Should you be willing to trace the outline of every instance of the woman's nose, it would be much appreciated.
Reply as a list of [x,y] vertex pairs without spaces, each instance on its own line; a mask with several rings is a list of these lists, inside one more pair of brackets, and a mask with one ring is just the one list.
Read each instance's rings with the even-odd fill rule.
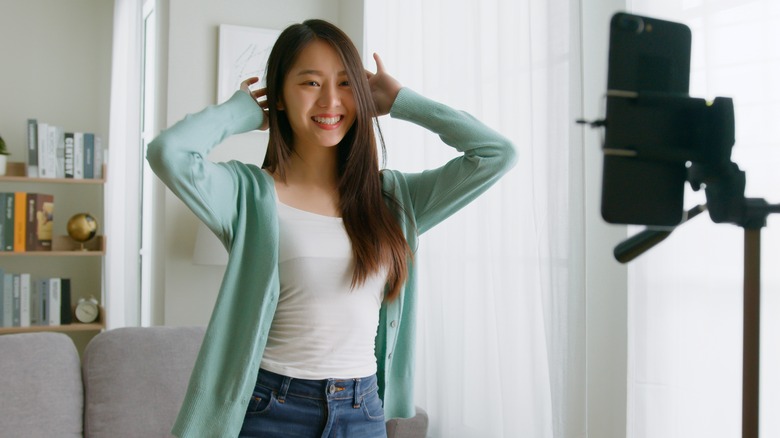
[[319,95],[318,103],[321,107],[325,108],[337,106],[339,101],[339,96],[337,86],[333,84],[326,84],[321,87],[320,97]]

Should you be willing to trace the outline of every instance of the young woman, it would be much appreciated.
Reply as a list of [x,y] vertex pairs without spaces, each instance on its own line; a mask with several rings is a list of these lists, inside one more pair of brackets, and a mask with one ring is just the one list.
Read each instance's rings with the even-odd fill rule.
[[[384,419],[413,417],[414,332],[416,307],[413,255],[419,235],[480,195],[514,165],[515,153],[511,142],[467,114],[432,101],[404,88],[386,70],[376,54],[377,73],[365,72],[355,46],[341,30],[322,20],[310,20],[285,29],[272,49],[267,66],[267,88],[249,91],[256,78],[245,81],[229,101],[189,116],[162,133],[148,147],[148,161],[161,180],[220,238],[229,251],[229,260],[212,316],[173,433],[178,436],[278,436],[385,437]],[[463,154],[439,168],[413,174],[380,169],[375,134],[376,117],[386,115],[410,121],[439,135],[443,141]],[[268,129],[270,137],[263,168],[239,162],[213,163],[205,157],[227,137],[256,129]]]

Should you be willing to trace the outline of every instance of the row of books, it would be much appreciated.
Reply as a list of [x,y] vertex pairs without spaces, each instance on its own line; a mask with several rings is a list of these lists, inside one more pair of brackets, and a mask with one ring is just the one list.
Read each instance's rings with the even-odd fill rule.
[[28,119],[27,124],[28,155],[27,176],[31,177],[48,178],[102,179],[103,175],[104,151],[100,137],[93,133],[77,132],[68,132],[62,127],[47,123],[39,122],[35,119]]
[[71,299],[71,283],[69,278],[62,278],[58,277],[35,279],[28,273],[9,273],[0,268],[0,327],[56,326],[70,324],[72,320]]
[[50,251],[52,246],[54,211],[54,196],[50,194],[16,191],[18,192],[0,192],[0,251],[24,252],[29,251]]

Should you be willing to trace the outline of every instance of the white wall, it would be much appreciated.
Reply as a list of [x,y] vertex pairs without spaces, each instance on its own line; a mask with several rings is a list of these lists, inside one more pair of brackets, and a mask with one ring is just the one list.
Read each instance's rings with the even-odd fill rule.
[[[216,2],[205,0],[170,0],[161,6],[167,16],[167,84],[162,87],[166,103],[161,111],[165,116],[162,126],[169,126],[185,116],[216,102],[218,28],[219,24],[228,24],[276,29],[310,18],[321,18],[339,25],[353,38],[358,46],[362,45],[362,1],[350,0],[304,0],[282,3],[266,0],[235,0]],[[157,265],[164,280],[157,284],[163,288],[152,293],[164,295],[163,320],[154,323],[169,325],[205,325],[208,321],[224,271],[223,267],[193,265],[192,259],[197,219],[170,191],[165,191],[160,208],[164,208],[160,244],[164,245],[164,260]],[[266,135],[255,132],[229,139],[214,151],[211,158],[216,160],[237,159],[260,164],[265,155]]]

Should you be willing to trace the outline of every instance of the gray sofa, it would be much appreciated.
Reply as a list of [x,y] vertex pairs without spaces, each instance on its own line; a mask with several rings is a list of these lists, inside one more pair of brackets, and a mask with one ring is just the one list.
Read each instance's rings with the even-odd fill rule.
[[[109,437],[113,438],[168,437],[183,396],[192,367],[204,333],[204,328],[155,327],[151,328],[123,328],[103,332],[90,341],[81,360],[71,339],[63,334],[46,332],[4,335],[0,339],[0,436],[40,438],[59,437]],[[404,420],[392,420],[387,423],[388,438],[425,437],[428,424],[427,414],[419,409],[416,417]]]

